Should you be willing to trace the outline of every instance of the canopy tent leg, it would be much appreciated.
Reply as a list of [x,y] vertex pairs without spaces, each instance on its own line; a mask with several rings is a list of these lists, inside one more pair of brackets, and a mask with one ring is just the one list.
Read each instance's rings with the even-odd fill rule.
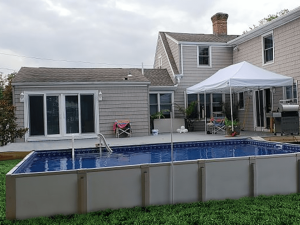
[[231,114],[231,127],[232,133],[234,131],[233,122],[233,109],[232,94],[232,90],[230,86],[230,100]]
[[206,92],[204,92],[204,112],[205,126],[205,136],[207,133],[207,128],[206,113]]
[[261,114],[261,109],[260,105],[261,107],[260,96],[260,91],[258,87],[258,103],[259,117],[261,130],[262,133],[262,124],[261,121],[262,123]]

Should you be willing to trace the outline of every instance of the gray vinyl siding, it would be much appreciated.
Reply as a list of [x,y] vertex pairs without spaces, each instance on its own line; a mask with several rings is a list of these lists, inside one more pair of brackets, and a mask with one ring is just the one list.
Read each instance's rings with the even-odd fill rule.
[[244,105],[244,109],[239,109],[238,112],[238,116],[241,128],[241,129],[246,130],[253,130],[253,93],[245,92],[244,93],[244,101],[245,99]]
[[[148,86],[147,85],[133,86],[105,86],[85,87],[82,85],[79,87],[52,87],[48,88],[17,86],[14,89],[14,103],[16,107],[16,111],[17,123],[19,127],[24,127],[24,103],[20,102],[20,93],[24,91],[36,91],[57,90],[57,92],[69,90],[101,90],[102,94],[103,100],[99,102],[99,124],[98,124],[100,132],[106,137],[114,137],[113,126],[115,120],[130,120],[132,127],[132,136],[145,136],[149,135],[150,126]],[[17,140],[19,142],[24,142],[24,138]]]
[[181,72],[180,57],[180,45],[172,40],[173,39],[168,38],[168,37],[167,35],[167,40],[172,53],[174,59],[177,67],[179,72],[180,70]]
[[[219,70],[232,64],[232,48],[228,47],[219,47],[213,46],[211,49],[211,55],[212,67],[199,67],[197,64],[197,45],[183,45],[183,76],[178,87],[175,92],[175,103],[180,105],[180,106],[184,107],[184,93],[186,90],[186,88],[196,84],[204,80],[209,77],[215,73]],[[182,114],[175,110],[176,116],[180,117]]]
[[116,120],[122,120],[127,119],[131,121],[132,131],[133,132],[132,136],[147,136],[149,133],[149,119],[150,117],[149,112],[148,89],[147,87],[141,87],[138,86],[134,87],[120,87],[115,89],[110,87],[101,88],[102,93],[106,93],[105,95],[103,94],[103,101],[99,102],[100,132],[104,134],[105,136],[110,137],[115,136],[112,129],[113,123]]
[[[233,64],[245,61],[262,68],[279,74],[292,77],[296,80],[300,80],[300,43],[299,39],[300,33],[300,18],[295,20],[281,26],[273,30],[274,50],[274,62],[263,66],[263,55],[262,51],[263,47],[262,42],[262,36],[256,37],[248,41],[238,45],[239,51],[233,51]],[[278,109],[279,100],[283,99],[283,93],[282,88],[276,88],[276,91],[273,97],[274,101],[274,110]],[[300,85],[298,85],[298,98],[299,100]]]
[[162,59],[162,64],[161,68],[167,69],[167,70],[170,75],[173,75],[173,71],[172,70],[165,50],[160,36],[158,38],[156,49],[154,63],[154,68],[159,68],[159,58],[161,55]]
[[[16,121],[18,128],[24,128],[24,103],[20,102],[20,95],[23,90],[24,92],[24,89],[17,87],[13,89],[14,96],[13,103],[16,108],[15,109],[15,115],[17,119],[16,120]],[[16,142],[24,142],[25,138],[23,137],[24,138],[19,138],[14,141]]]
[[233,60],[235,64],[242,61],[246,61],[262,68],[284,75],[296,78],[298,80],[300,80],[300,43],[299,39],[300,31],[300,18],[273,30],[274,40],[274,63],[266,65],[261,64],[263,60],[262,49],[262,37],[260,36],[252,39],[239,45],[239,51],[235,51],[233,55]]

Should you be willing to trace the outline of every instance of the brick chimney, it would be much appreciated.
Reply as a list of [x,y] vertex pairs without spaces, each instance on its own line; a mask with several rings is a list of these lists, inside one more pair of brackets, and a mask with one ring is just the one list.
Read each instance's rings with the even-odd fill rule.
[[224,13],[216,13],[216,14],[211,17],[211,18],[213,25],[213,34],[218,35],[227,35],[227,24],[228,14]]

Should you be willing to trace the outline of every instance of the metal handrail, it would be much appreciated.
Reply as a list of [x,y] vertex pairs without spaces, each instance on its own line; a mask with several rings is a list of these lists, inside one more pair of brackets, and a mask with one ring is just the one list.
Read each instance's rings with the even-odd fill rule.
[[112,153],[113,151],[108,145],[105,138],[103,134],[99,133],[98,132],[99,139],[100,137],[100,144],[99,149],[100,147],[100,153],[101,151],[102,141],[101,140],[103,140],[104,145],[109,152]]

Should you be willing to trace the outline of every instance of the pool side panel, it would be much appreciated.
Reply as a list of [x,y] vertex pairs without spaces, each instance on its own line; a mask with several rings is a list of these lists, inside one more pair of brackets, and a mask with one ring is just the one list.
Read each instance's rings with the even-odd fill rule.
[[249,196],[249,162],[248,158],[242,158],[237,160],[236,159],[218,160],[220,161],[212,160],[208,160],[205,165],[206,175],[206,200],[220,200],[229,198],[233,199],[237,199],[242,197]]
[[194,163],[178,164],[174,163],[174,182],[173,180],[174,186],[174,199],[173,204],[180,203],[189,203],[198,201],[198,165],[197,161],[192,162]]
[[77,196],[78,192],[77,183],[77,175],[76,171],[72,174],[62,174],[52,175],[24,177],[20,177],[16,178],[16,219],[23,219],[42,216],[50,216],[58,214],[70,214],[77,213],[78,209]]
[[171,199],[172,195],[171,190],[171,163],[165,163],[161,164],[157,164],[151,165],[149,169],[150,171],[150,205],[156,205],[171,204]]
[[17,219],[16,218],[16,180],[14,175],[6,175],[6,219],[11,220]]
[[141,170],[139,166],[133,167],[123,167],[122,169],[112,170],[101,170],[87,173],[87,212],[102,210],[110,208],[111,209],[125,208],[138,206],[142,206],[142,199],[141,176]]
[[256,158],[257,174],[257,195],[267,195],[284,194],[282,195],[293,193],[297,193],[297,154],[289,154],[287,155],[279,155],[281,156],[275,155],[258,157]]

